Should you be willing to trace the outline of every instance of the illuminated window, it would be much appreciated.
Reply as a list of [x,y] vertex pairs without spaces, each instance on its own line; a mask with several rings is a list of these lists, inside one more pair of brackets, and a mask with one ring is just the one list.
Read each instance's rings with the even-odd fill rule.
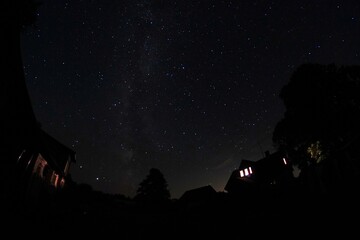
[[63,188],[65,184],[65,179],[63,177],[60,182],[60,186]]
[[253,172],[252,173],[252,169],[253,168],[249,167],[249,173],[252,174]]
[[57,187],[58,187],[58,185],[59,175],[57,174],[55,174],[54,186]]
[[286,166],[287,164],[287,162],[285,158],[283,158],[283,161]]
[[53,171],[52,174],[51,180],[51,184],[56,187],[57,187],[58,183],[59,175],[54,172],[56,171]]
[[240,170],[240,177],[243,177],[244,175],[244,174],[243,170]]
[[245,172],[245,176],[248,176],[249,174],[248,169],[246,167],[244,171]]

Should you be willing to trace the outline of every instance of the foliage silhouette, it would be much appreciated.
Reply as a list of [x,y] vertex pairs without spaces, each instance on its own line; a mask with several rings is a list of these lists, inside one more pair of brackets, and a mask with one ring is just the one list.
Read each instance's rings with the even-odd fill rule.
[[3,38],[2,44],[0,45],[2,54],[1,64],[0,64],[3,76],[7,76],[1,82],[0,92],[1,108],[7,117],[2,119],[0,123],[3,141],[6,145],[4,148],[7,155],[14,155],[18,156],[18,151],[22,151],[24,145],[28,137],[34,135],[34,129],[38,128],[38,124],[34,115],[25,82],[24,71],[21,54],[20,35],[23,28],[34,23],[37,15],[36,11],[39,4],[36,0],[15,0],[11,1],[2,1],[0,9],[2,18],[1,22]]
[[1,13],[6,23],[12,26],[16,26],[17,28],[21,28],[35,23],[37,17],[36,12],[37,9],[41,3],[40,1],[34,0],[12,0],[10,1],[3,1],[1,4],[1,9],[2,9]]
[[167,183],[161,171],[155,168],[151,168],[148,175],[147,176],[139,185],[139,187],[137,191],[137,194],[134,199],[141,202],[150,203],[158,203],[163,202],[169,200],[170,196],[170,193],[167,187],[168,187]]
[[0,82],[0,108],[4,117],[0,121],[1,143],[0,152],[4,160],[3,165],[0,169],[0,188],[2,192],[1,200],[4,199],[14,205],[22,199],[17,196],[17,187],[20,180],[15,178],[17,173],[16,162],[20,153],[27,147],[32,146],[34,137],[38,128],[38,124],[35,117],[27,90],[25,81],[24,68],[22,63],[20,37],[23,28],[34,23],[37,15],[36,11],[39,4],[36,0],[13,0],[11,1],[2,1],[0,4],[0,9],[2,36],[2,41],[0,45],[1,57],[0,67],[3,76]]
[[[288,84],[282,88],[280,96],[284,103],[286,108],[284,117],[276,126],[273,135],[273,141],[279,149],[283,149],[287,151],[294,164],[298,165],[305,172],[304,168],[312,164],[323,164],[322,177],[327,173],[329,179],[334,177],[337,173],[341,164],[346,165],[346,161],[352,161],[351,158],[344,158],[343,155],[348,155],[355,142],[359,142],[360,130],[359,124],[360,118],[360,71],[360,66],[346,66],[338,67],[334,65],[304,64],[297,69],[293,74]],[[339,160],[342,161],[339,166]],[[358,157],[360,153],[356,153]]]

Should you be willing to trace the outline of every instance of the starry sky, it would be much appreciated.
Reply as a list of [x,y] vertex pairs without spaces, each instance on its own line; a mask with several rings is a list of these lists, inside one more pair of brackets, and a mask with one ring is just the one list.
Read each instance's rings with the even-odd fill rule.
[[322,0],[284,1],[223,1],[113,0],[43,0],[35,26],[26,29],[22,35],[22,52],[27,85],[35,113],[44,130],[77,153],[77,162],[71,168],[72,177],[78,183],[86,183],[92,185],[94,189],[109,193],[117,193],[133,197],[139,184],[153,167],[160,169],[168,183],[172,198],[178,198],[187,190],[210,184],[218,191],[222,191],[232,171],[239,166],[241,159],[257,160],[262,157],[265,150],[274,151],[271,139],[274,126],[282,117],[285,109],[278,95],[281,89],[289,80],[292,73],[300,64],[309,63],[348,65],[360,64],[360,2],[356,0],[326,1]]

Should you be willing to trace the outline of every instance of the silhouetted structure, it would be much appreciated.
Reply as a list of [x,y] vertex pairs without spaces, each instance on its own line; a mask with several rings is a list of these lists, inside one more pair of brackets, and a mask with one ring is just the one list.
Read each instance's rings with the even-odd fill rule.
[[201,204],[205,202],[214,200],[217,194],[213,187],[210,185],[206,185],[208,186],[205,186],[193,189],[187,191],[181,196],[179,200],[190,204],[201,203]]
[[292,171],[292,167],[289,161],[286,157],[285,154],[279,151],[271,154],[267,151],[265,157],[257,161],[242,160],[240,164],[239,169],[233,171],[224,189],[229,193],[236,194],[259,193],[259,191],[269,190],[282,188],[292,183],[293,179]]
[[40,129],[38,135],[34,136],[32,148],[25,148],[19,156],[16,167],[18,176],[17,182],[25,185],[27,196],[35,199],[40,195],[42,191],[51,192],[64,187],[68,179],[70,167],[71,163],[75,163],[75,152],[62,144]]

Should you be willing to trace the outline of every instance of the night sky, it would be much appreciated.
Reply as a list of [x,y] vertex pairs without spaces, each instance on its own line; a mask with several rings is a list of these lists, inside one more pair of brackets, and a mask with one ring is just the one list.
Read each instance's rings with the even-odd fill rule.
[[360,4],[359,0],[347,1],[234,1],[102,0],[79,0],[73,1],[43,0],[35,26],[25,30],[22,36],[23,59],[27,84],[35,113],[44,130],[77,153],[77,162],[71,168],[72,177],[78,183],[88,183],[96,190],[133,197],[139,184],[153,167],[160,169],[168,182],[172,198],[178,198],[186,190],[210,184],[218,191],[222,191],[232,171],[238,167],[241,159],[258,160],[266,150],[274,151],[271,139],[274,126],[283,117],[284,107],[278,95],[281,89],[288,81],[293,71],[301,64],[309,62],[313,63],[347,65],[360,64]]

